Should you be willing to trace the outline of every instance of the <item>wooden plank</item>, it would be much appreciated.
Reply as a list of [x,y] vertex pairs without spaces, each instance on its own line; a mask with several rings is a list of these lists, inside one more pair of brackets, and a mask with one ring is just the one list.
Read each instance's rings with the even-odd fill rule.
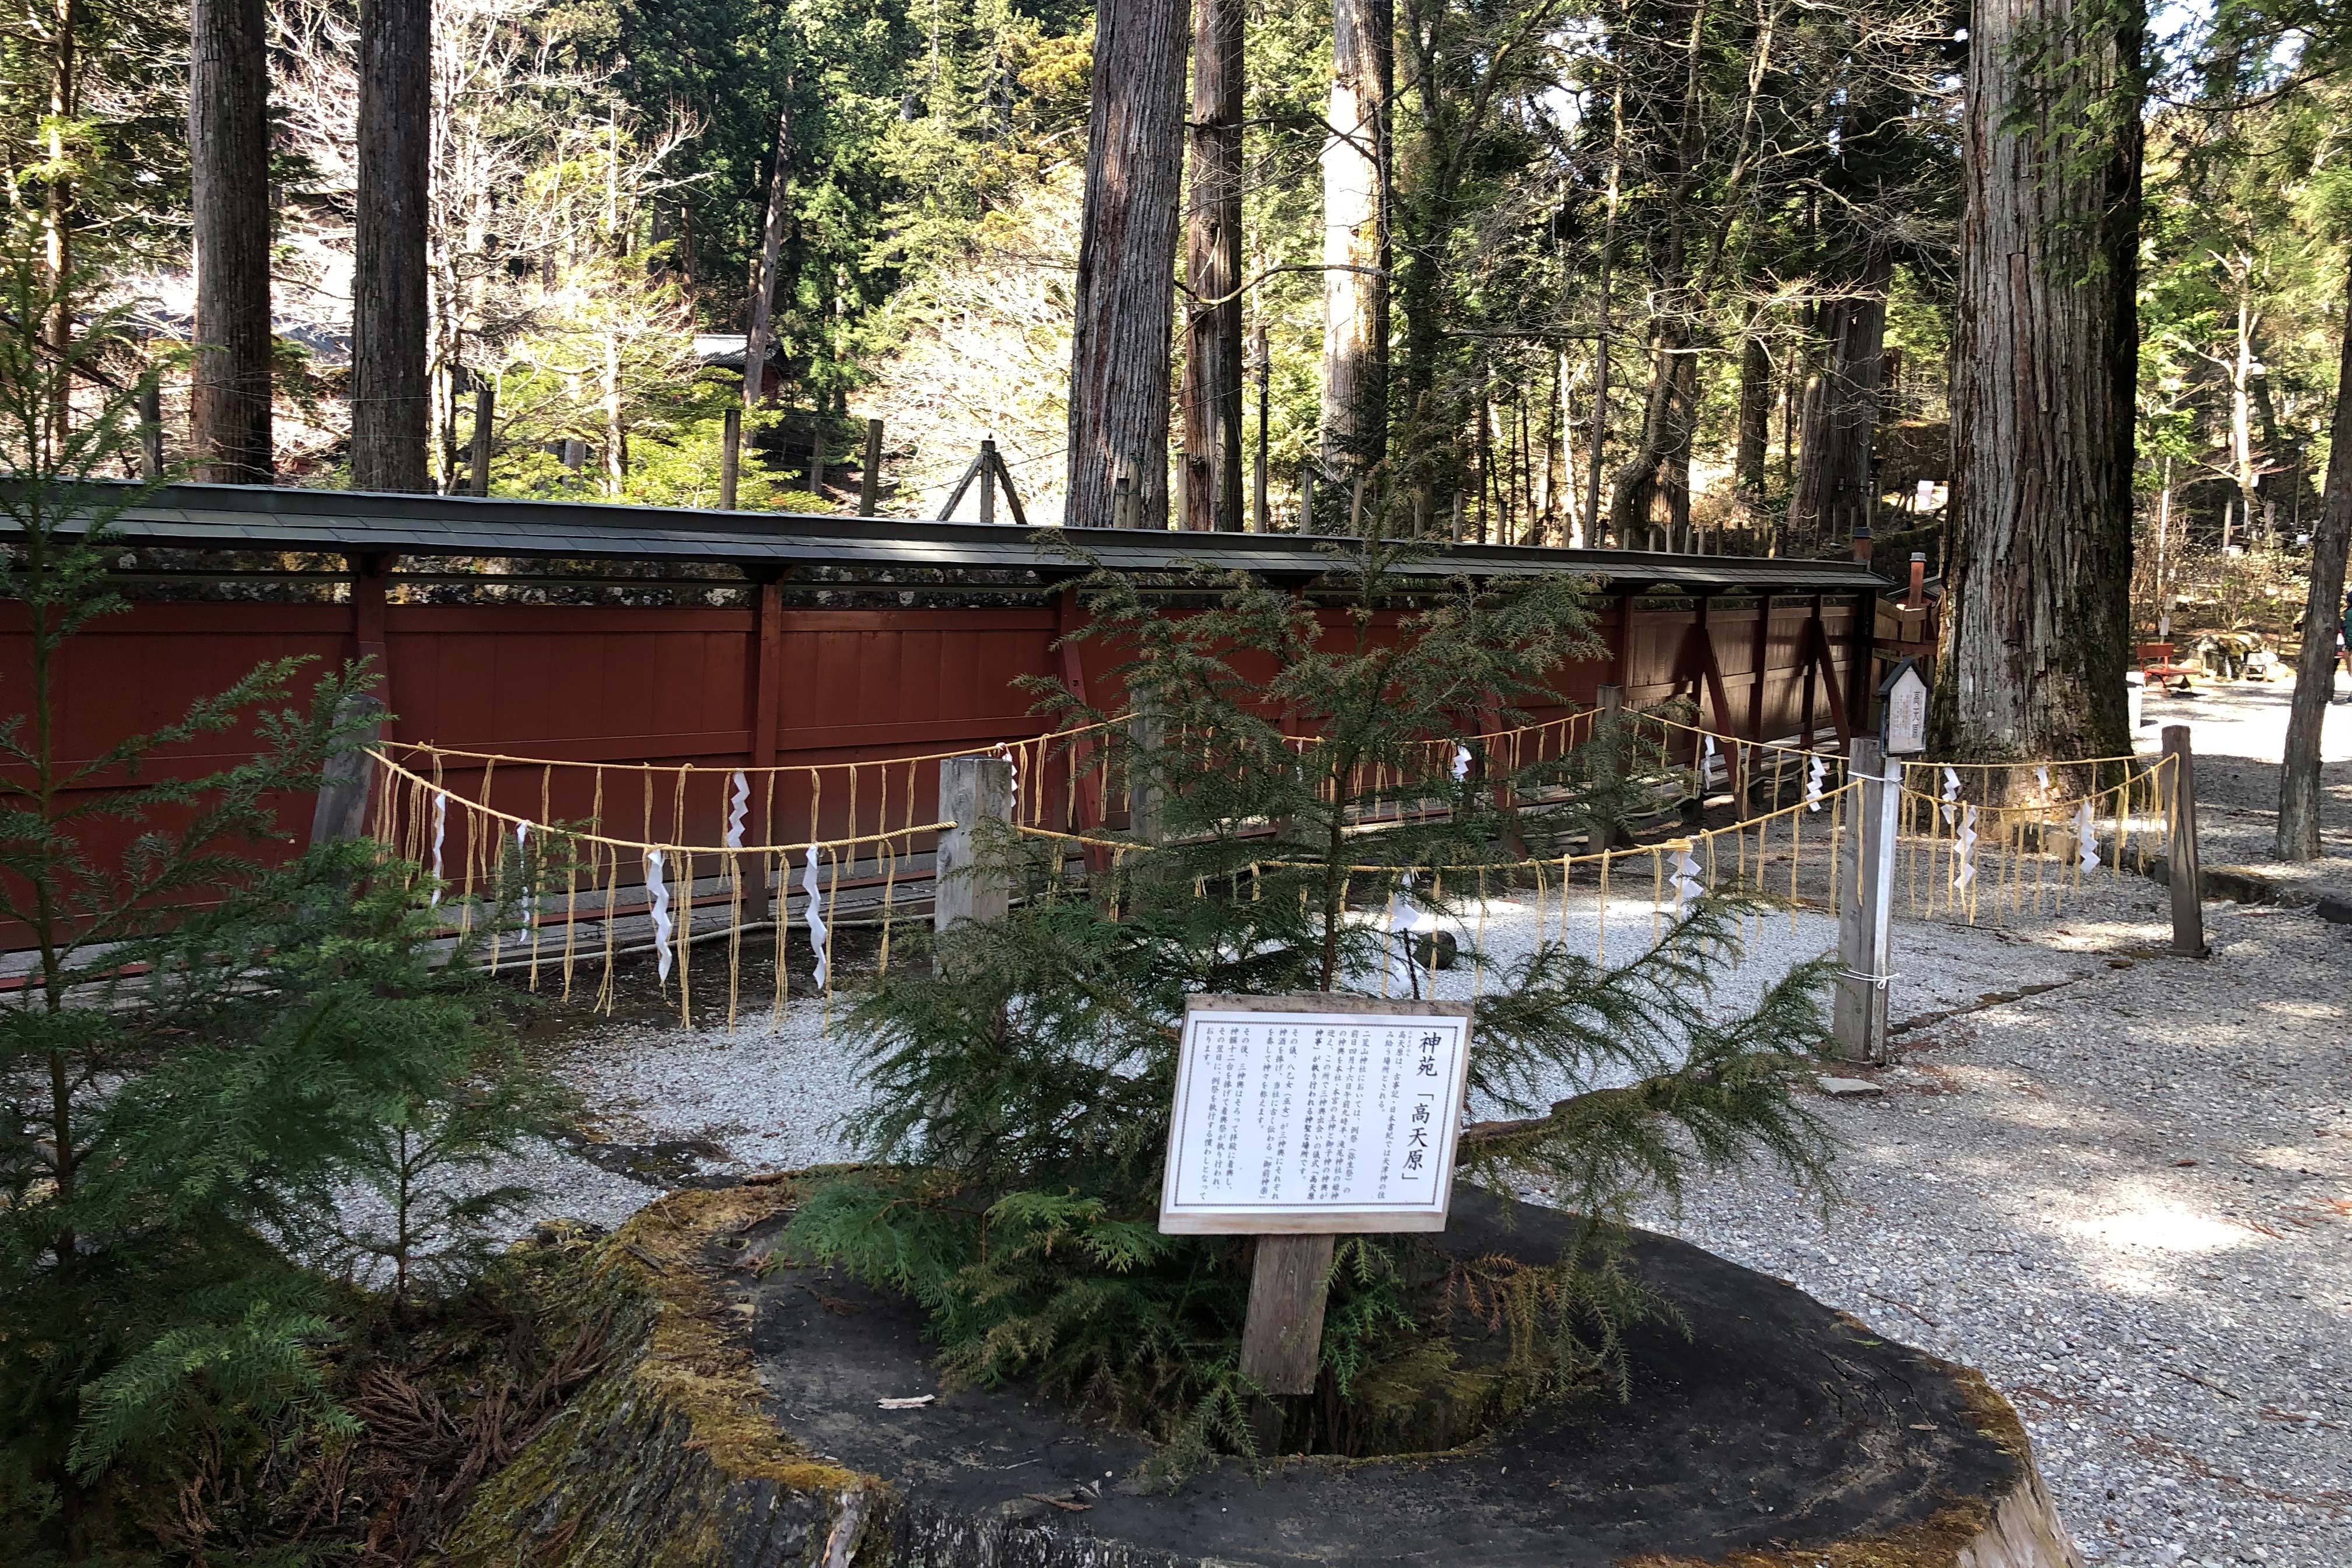
[[1293,1396],[1311,1393],[1315,1384],[1336,1237],[1326,1233],[1314,1235],[1264,1235],[1255,1243],[1251,1288],[1243,1334],[1239,1370],[1272,1394]]

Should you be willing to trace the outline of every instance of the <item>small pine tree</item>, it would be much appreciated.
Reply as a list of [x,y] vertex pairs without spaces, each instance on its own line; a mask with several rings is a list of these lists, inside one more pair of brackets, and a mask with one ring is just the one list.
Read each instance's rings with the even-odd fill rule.
[[[32,972],[0,1008],[0,1079],[13,1112],[0,1163],[0,1499],[26,1520],[10,1548],[80,1556],[115,1544],[160,1498],[184,1542],[298,1423],[349,1427],[324,1391],[320,1349],[339,1336],[334,1282],[303,1262],[330,1256],[342,1193],[377,1161],[385,1128],[431,1128],[443,1163],[514,1137],[539,1101],[493,1027],[497,992],[462,950],[449,962],[403,876],[369,843],[324,844],[289,860],[279,805],[315,794],[327,759],[349,744],[365,671],[330,673],[297,705],[298,660],[272,662],[159,730],[118,740],[94,759],[71,761],[60,740],[63,658],[75,633],[123,605],[107,577],[122,547],[110,525],[142,491],[103,477],[135,439],[139,387],[115,374],[135,361],[118,317],[75,310],[77,279],[54,279],[23,234],[0,234],[0,595],[26,607],[31,678],[0,727],[0,918],[30,940]],[[250,757],[205,777],[146,776],[155,752],[199,738],[226,736]],[[60,350],[41,331],[60,313],[79,328]],[[407,1257],[446,1253],[446,1237],[414,1237]],[[446,1204],[423,1218],[462,1226],[472,1212]]]
[[[1504,840],[1592,841],[1620,826],[1629,805],[1615,783],[1551,760],[1509,776],[1496,756],[1465,768],[1451,737],[1521,721],[1591,640],[1587,590],[1565,576],[1493,585],[1405,577],[1398,547],[1370,542],[1333,563],[1345,615],[1335,633],[1300,598],[1243,577],[1193,580],[1197,607],[1163,610],[1132,579],[1102,573],[1087,583],[1091,637],[1120,654],[1117,680],[1143,721],[1118,727],[1094,762],[1159,801],[1165,842],[1121,856],[1115,874],[1066,878],[1059,843],[993,847],[1024,885],[1008,917],[945,933],[935,971],[895,964],[851,1017],[867,1050],[871,1101],[855,1129],[880,1164],[826,1178],[804,1200],[787,1238],[793,1249],[911,1294],[929,1310],[947,1373],[985,1383],[1024,1377],[1166,1441],[1180,1466],[1215,1450],[1253,1451],[1236,1349],[1247,1289],[1247,1247],[1239,1238],[1163,1236],[1156,1226],[1181,1020],[1188,994],[1394,991],[1420,980],[1371,907],[1400,898],[1455,921]],[[1520,1364],[1550,1387],[1622,1378],[1622,1327],[1652,1307],[1616,1266],[1621,1222],[1640,1197],[1678,1193],[1689,1172],[1764,1157],[1808,1183],[1825,1176],[1825,1133],[1790,1090],[1823,1036],[1822,967],[1801,966],[1729,1022],[1711,1016],[1709,991],[1737,957],[1738,904],[1708,900],[1673,924],[1651,952],[1611,969],[1551,937],[1507,966],[1467,943],[1457,963],[1486,966],[1469,1077],[1475,1103],[1517,1123],[1464,1141],[1462,1175],[1505,1194],[1537,1180],[1589,1219],[1580,1241],[1553,1268],[1495,1265],[1475,1279],[1409,1237],[1348,1237],[1337,1256],[1323,1342],[1324,1407],[1342,1410],[1368,1371],[1403,1364],[1440,1332],[1449,1299],[1508,1300]],[[1066,723],[1112,719],[1041,681],[1042,709]]]

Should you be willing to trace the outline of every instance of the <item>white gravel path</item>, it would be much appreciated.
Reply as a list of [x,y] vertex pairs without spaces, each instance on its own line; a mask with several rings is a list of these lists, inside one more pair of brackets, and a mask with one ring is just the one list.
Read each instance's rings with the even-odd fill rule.
[[[1681,1215],[1647,1214],[1645,1222],[1793,1282],[1896,1337],[1985,1370],[2018,1406],[2085,1557],[2105,1568],[2252,1563],[2339,1568],[2352,1557],[2352,932],[2295,911],[2207,905],[2214,957],[2200,963],[2161,956],[2168,936],[2162,889],[2126,876],[2022,931],[1902,921],[1895,943],[1906,1065],[1884,1074],[1885,1099],[1822,1103],[1843,1139],[1842,1203],[1828,1211],[1774,1180],[1737,1175],[1698,1183]],[[723,1149],[710,1173],[789,1167],[845,1155],[833,1123],[857,1100],[856,1062],[813,1001],[798,1001],[772,1033],[763,1020],[730,1032],[616,1024],[573,1038],[560,1062],[614,1143],[707,1140]],[[657,1190],[562,1152],[513,1173],[550,1191],[549,1210],[610,1225]],[[1748,958],[1718,999],[1727,1008],[1834,940],[1829,918],[1810,912],[1751,923]],[[1612,908],[1610,956],[1622,962],[1650,939],[1647,897]],[[1533,939],[1534,917],[1496,904],[1485,940],[1505,958]],[[1451,972],[1439,989],[1462,994],[1470,975]]]

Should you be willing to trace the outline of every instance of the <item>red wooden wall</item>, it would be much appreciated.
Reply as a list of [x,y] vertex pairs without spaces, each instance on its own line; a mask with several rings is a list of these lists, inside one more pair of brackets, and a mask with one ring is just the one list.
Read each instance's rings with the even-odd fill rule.
[[[63,752],[86,759],[126,733],[173,721],[192,700],[227,686],[262,660],[299,653],[330,667],[365,649],[380,652],[394,739],[551,762],[690,764],[713,775],[688,790],[683,841],[716,843],[729,771],[750,764],[841,763],[983,747],[1041,729],[1015,678],[1074,673],[1053,646],[1070,607],[789,609],[771,588],[750,608],[385,605],[362,586],[352,604],[142,604],[94,624],[68,645],[60,686]],[[1752,598],[1634,602],[1616,594],[1605,601],[1597,631],[1602,650],[1565,671],[1560,696],[1584,704],[1612,677],[1633,706],[1685,692],[1704,697],[1707,723],[1727,734],[1777,738],[1797,731],[1811,684],[1821,729],[1835,721],[1807,650],[1825,651],[1850,704],[1857,639],[1855,595],[1778,598],[1759,644],[1762,605]],[[592,772],[499,764],[491,803],[534,819],[585,819],[596,806]],[[617,836],[634,837],[651,812],[657,838],[671,837],[673,805],[666,790],[650,803],[631,775],[608,769],[601,814]],[[0,605],[0,713],[22,710],[28,673],[27,624],[22,605]],[[891,820],[931,819],[936,773],[925,767],[910,781],[893,769]],[[162,765],[196,773],[233,762],[248,738],[231,734],[184,748]],[[803,784],[788,783],[772,805],[777,840],[809,837],[811,803]],[[846,822],[847,801],[832,783],[815,825],[828,835]],[[470,799],[483,785],[479,769],[448,772],[444,785]],[[308,832],[310,802],[296,801],[282,813],[289,838]],[[1077,668],[1106,658],[1087,643]],[[1705,669],[1710,649],[1724,701]]]

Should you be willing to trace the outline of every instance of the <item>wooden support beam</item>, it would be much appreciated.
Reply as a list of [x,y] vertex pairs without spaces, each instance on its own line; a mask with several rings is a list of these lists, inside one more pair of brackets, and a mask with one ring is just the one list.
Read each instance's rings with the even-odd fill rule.
[[[375,679],[373,690],[352,694],[339,717],[352,722],[366,721],[365,741],[382,740],[391,689],[387,657],[385,576],[396,558],[389,553],[369,552],[346,556],[352,574],[351,595],[354,659],[367,661]],[[373,760],[365,750],[356,749],[330,757],[322,771],[322,784],[315,799],[310,843],[359,838],[366,830],[366,817],[375,774]]]
[[1611,643],[1612,672],[1609,681],[1622,689],[1630,684],[1635,593],[1631,588],[1619,589],[1615,596],[1617,617]]
[[1843,681],[1839,674],[1824,621],[1818,617],[1810,623],[1809,633],[1812,649],[1811,657],[1822,679],[1830,715],[1835,727],[1842,749],[1851,755],[1855,727],[1852,721]]
[[782,675],[782,612],[780,578],[770,578],[758,584],[751,653],[753,708],[751,718],[751,765],[757,768],[772,767],[777,754]]
[[1801,684],[1801,721],[1804,746],[1809,750],[1814,745],[1816,726],[1816,661],[1814,650],[1819,639],[1819,628],[1823,610],[1823,595],[1811,595],[1809,621],[1801,638],[1800,678]]
[[1877,594],[1865,590],[1858,595],[1849,636],[1852,656],[1844,693],[1846,699],[1847,733],[1874,731],[1877,726],[1871,707],[1879,682],[1875,666],[1875,630]]
[[[1064,587],[1056,596],[1056,649],[1059,679],[1066,691],[1079,701],[1091,703],[1081,643],[1075,637],[1088,621],[1075,584]],[[1100,781],[1089,782],[1086,775],[1095,749],[1089,742],[1076,742],[1060,772],[1074,792],[1066,819],[1081,833],[1092,833],[1103,826]],[[1086,858],[1091,872],[1108,868],[1108,852],[1089,847]]]

